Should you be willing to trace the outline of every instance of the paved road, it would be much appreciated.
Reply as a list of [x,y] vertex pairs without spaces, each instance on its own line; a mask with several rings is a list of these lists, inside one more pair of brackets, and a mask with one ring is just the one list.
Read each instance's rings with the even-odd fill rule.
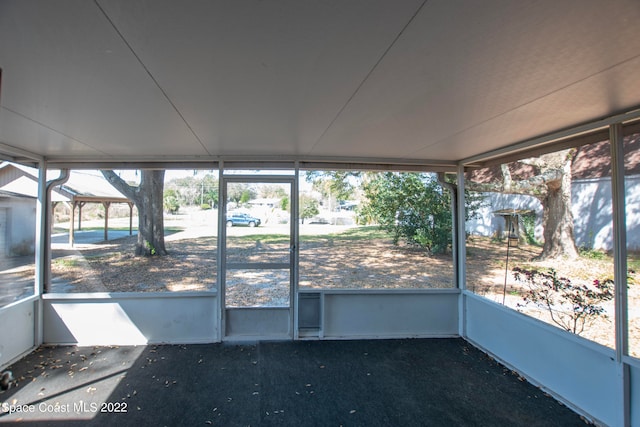
[[[75,243],[78,244],[85,244],[103,242],[104,240],[104,230],[82,230],[80,231],[75,231],[74,235]],[[68,245],[69,239],[68,233],[61,233],[52,235],[52,244],[63,244]],[[130,236],[129,231],[115,230],[108,230],[108,240],[112,240]],[[137,234],[137,230],[133,230],[133,235]]]

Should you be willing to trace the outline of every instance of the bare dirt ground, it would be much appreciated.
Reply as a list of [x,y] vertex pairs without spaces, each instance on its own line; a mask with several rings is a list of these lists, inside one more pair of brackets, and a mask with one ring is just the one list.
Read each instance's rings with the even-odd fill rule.
[[[133,254],[133,248],[137,238],[133,236],[97,246],[92,249],[84,249],[81,253],[59,257],[52,263],[52,274],[56,279],[69,285],[68,292],[198,291],[216,288],[217,239],[213,237],[201,237],[167,241],[168,257],[137,258]],[[309,242],[302,241],[300,252],[300,287],[343,289],[449,288],[454,286],[451,256],[428,257],[421,251],[409,248],[394,247],[387,239],[377,239],[357,241],[337,241],[333,237]],[[284,252],[280,243],[265,243],[259,240],[255,242],[238,242],[229,248],[228,262],[255,262],[270,257],[269,262],[287,262],[279,256]],[[54,252],[54,256],[64,254]]]
[[[541,252],[539,247],[526,245],[510,249],[510,256],[508,268],[506,291],[505,284],[506,243],[499,244],[484,238],[471,238],[467,246],[467,273],[469,289],[492,300],[506,305],[550,324],[554,324],[548,311],[531,305],[524,306],[523,294],[529,289],[523,284],[515,281],[512,272],[513,267],[517,266],[528,269],[545,270],[552,268],[557,271],[559,276],[569,278],[575,284],[591,285],[595,279],[602,280],[613,278],[613,260],[605,255],[601,260],[584,257],[570,261],[561,259],[555,260],[535,261],[536,256]],[[628,300],[630,353],[635,356],[640,356],[640,280],[635,272],[629,275]],[[612,348],[615,346],[615,313],[614,300],[600,304],[605,310],[605,316],[600,316],[579,335]]]
[[[53,282],[62,283],[64,292],[120,292],[197,291],[214,289],[216,285],[217,238],[190,233],[177,233],[167,238],[167,248],[170,254],[166,257],[137,258],[133,256],[134,236],[68,253],[54,253],[52,268]],[[420,250],[392,245],[390,239],[378,235],[365,239],[341,238],[337,235],[322,235],[310,237],[301,236],[299,282],[300,288],[368,289],[451,288],[454,282],[451,256],[428,256]],[[579,262],[554,261],[540,262],[533,261],[540,251],[540,247],[524,245],[509,248],[509,262],[506,266],[507,242],[494,242],[486,238],[471,237],[467,246],[467,274],[469,290],[550,323],[549,313],[544,310],[522,305],[525,288],[514,280],[511,270],[516,266],[532,269],[554,268],[563,276],[588,285],[595,279],[612,278],[612,260],[580,258]],[[288,276],[276,271],[257,277],[255,270],[230,271],[226,280],[228,305],[236,306],[288,304]],[[265,260],[280,262],[287,259],[288,243],[269,235],[255,240],[238,238],[229,240],[229,262]],[[606,314],[581,335],[610,347],[614,346],[614,309],[612,301],[604,304]],[[628,287],[630,314],[630,338],[633,349],[640,349],[640,302],[638,286],[633,283]],[[242,234],[255,233],[255,230],[243,229]]]

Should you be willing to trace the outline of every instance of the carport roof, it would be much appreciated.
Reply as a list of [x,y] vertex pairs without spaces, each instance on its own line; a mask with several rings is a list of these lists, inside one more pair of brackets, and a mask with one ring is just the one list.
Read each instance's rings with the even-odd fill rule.
[[[118,191],[96,171],[75,171],[70,171],[68,180],[63,184],[55,187],[51,197],[53,202],[68,201],[103,202],[129,203],[128,199]],[[2,186],[0,190],[31,197],[36,199],[38,195],[38,171],[33,168],[22,165],[4,162],[0,164],[0,170],[14,168],[22,172],[19,176]],[[51,175],[58,176],[58,171],[50,170]]]
[[636,0],[582,0],[518,2],[508,0],[464,1],[429,0],[222,1],[58,0],[5,0],[0,3],[0,66],[2,70],[2,94],[0,100],[0,151],[7,159],[45,158],[52,163],[73,162],[80,168],[92,162],[210,162],[220,160],[290,160],[356,162],[450,166],[461,160],[615,115],[637,110],[640,103],[640,3]]

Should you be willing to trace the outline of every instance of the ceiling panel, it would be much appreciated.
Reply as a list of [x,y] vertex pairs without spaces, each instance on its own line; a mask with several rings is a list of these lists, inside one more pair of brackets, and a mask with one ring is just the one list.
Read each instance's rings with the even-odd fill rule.
[[30,149],[36,144],[35,152],[46,155],[62,154],[84,155],[90,147],[94,156],[127,155],[158,152],[169,155],[185,153],[202,155],[207,154],[132,53],[92,2],[80,1],[46,2],[4,2],[0,2],[0,65],[3,69],[1,140],[9,144],[16,143],[14,137],[6,133],[22,126],[21,119],[27,118],[32,122],[30,127],[40,126],[40,133],[55,134],[46,141],[29,141]]
[[275,0],[271,1],[73,0],[1,0],[0,5],[0,66],[4,73],[0,107],[0,142],[55,159],[117,160],[144,159],[172,160],[233,158],[370,159],[453,162],[537,136],[640,107],[640,3],[636,0],[547,0],[516,2],[509,0],[464,1],[430,0]]
[[45,149],[47,154],[56,155],[63,155],[71,153],[75,155],[96,156],[103,156],[106,154],[99,150],[84,144],[31,119],[4,108],[0,110],[0,142],[8,144],[33,153],[44,154]]
[[326,1],[228,2],[176,1],[134,2],[126,0],[100,0],[105,11],[211,152],[226,154],[298,154],[306,152],[318,139],[420,5],[420,1]]
[[[591,77],[579,81],[567,88],[557,91],[452,135],[446,137],[435,143],[411,154],[418,158],[449,155],[459,159],[469,157],[470,148],[477,153],[482,153],[509,145],[516,141],[523,141],[572,127],[580,123],[590,121],[595,118],[606,117],[613,112],[622,112],[637,104],[640,91],[640,82],[636,75],[640,67],[640,56],[632,60]],[[462,141],[479,141],[483,142],[480,150],[466,145]]]
[[[640,80],[629,65],[640,53],[640,34],[636,23],[640,18],[640,2],[616,2],[617,8],[603,10],[604,1],[572,2],[516,2],[508,1],[470,2],[463,7],[457,2],[428,2],[416,19],[385,57],[323,139],[314,147],[312,154],[327,155],[339,147],[348,155],[354,155],[363,150],[383,158],[392,148],[398,157],[459,159],[540,134],[637,106],[640,100],[636,88]],[[619,84],[609,79],[623,75],[629,91],[620,97]],[[574,86],[589,92],[575,94]],[[524,120],[509,120],[535,113]]]

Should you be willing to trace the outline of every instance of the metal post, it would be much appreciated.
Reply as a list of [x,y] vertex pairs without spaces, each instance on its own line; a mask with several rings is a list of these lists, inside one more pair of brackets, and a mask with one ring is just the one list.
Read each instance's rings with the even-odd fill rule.
[[292,337],[295,341],[299,338],[297,325],[298,325],[299,283],[299,216],[299,164],[296,160],[294,168],[295,168],[294,179],[291,188],[290,204],[291,210],[290,221],[291,219],[291,239],[292,245],[291,262],[292,267],[290,271],[292,283],[290,294],[290,301]]
[[503,290],[503,294],[502,305],[505,305],[506,299],[507,282],[508,278],[508,269],[510,250],[510,245],[511,241],[510,237],[507,237],[507,250],[506,257],[505,270],[505,274]]
[[466,307],[465,302],[466,280],[466,251],[465,242],[466,238],[465,209],[465,195],[464,191],[465,187],[464,178],[464,164],[459,164],[457,168],[457,188],[458,194],[457,201],[458,205],[457,210],[457,231],[456,235],[457,255],[456,263],[454,267],[457,273],[457,286],[461,292],[461,296],[459,302],[459,335],[466,338]]
[[218,299],[218,340],[221,341],[224,336],[225,320],[224,312],[225,310],[225,291],[224,276],[226,269],[225,263],[226,255],[225,249],[226,231],[225,215],[226,201],[226,186],[223,178],[224,172],[224,162],[220,160],[219,166],[218,217],[217,240],[217,269],[216,284]]
[[619,364],[622,389],[620,395],[621,399],[622,425],[630,427],[630,401],[629,370],[623,358],[628,355],[628,313],[627,284],[627,258],[625,192],[623,131],[621,122],[609,126],[612,172],[613,233],[614,263],[615,317],[616,352],[616,360]]
[[42,159],[39,163],[38,192],[38,196],[36,208],[36,237],[34,294],[38,297],[34,319],[35,334],[34,335],[34,346],[40,346],[43,342],[43,304],[41,296],[44,290],[46,270],[51,267],[46,263],[47,255],[50,251],[50,247],[47,247],[47,242],[46,233],[48,228],[46,224],[48,219],[46,206],[47,202],[46,177],[47,163]]
[[44,291],[46,292],[50,290],[51,280],[51,271],[50,267],[51,261],[51,245],[52,223],[53,220],[52,213],[51,194],[54,187],[65,183],[69,178],[69,169],[62,169],[58,178],[49,181],[45,181],[44,207],[46,220],[45,221],[45,229],[43,243],[45,246],[45,255],[44,259],[45,265],[43,270],[44,284]]
[[623,356],[628,354],[627,302],[627,259],[626,236],[625,193],[624,170],[624,158],[622,128],[621,124],[610,125],[610,134],[612,170],[613,233],[614,246],[614,273],[616,304],[616,346],[617,360],[621,361]]

